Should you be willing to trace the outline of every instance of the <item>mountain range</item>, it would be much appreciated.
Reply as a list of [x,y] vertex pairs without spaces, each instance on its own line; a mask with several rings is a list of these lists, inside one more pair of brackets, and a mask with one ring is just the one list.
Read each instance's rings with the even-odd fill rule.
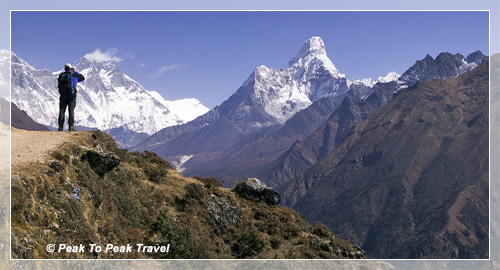
[[[342,109],[336,112],[339,105],[346,99],[345,104],[353,103],[366,112],[351,112],[355,117],[340,123],[340,132],[336,137],[337,144],[349,129],[392,99],[394,93],[421,81],[438,78],[453,78],[475,67],[488,58],[478,51],[465,57],[460,54],[441,53],[434,59],[428,55],[423,60],[419,60],[400,77],[397,73],[392,72],[374,82],[370,79],[351,81],[338,71],[328,58],[322,40],[318,37],[313,37],[305,43],[294,58],[289,63],[289,67],[278,71],[262,66],[255,70],[233,96],[216,108],[204,115],[183,125],[165,128],[139,144],[133,150],[151,150],[168,160],[186,175],[201,175],[218,177],[225,180],[227,186],[231,186],[235,181],[249,177],[256,177],[281,190],[282,185],[313,164],[321,157],[310,157],[305,158],[307,164],[302,164],[302,157],[288,157],[292,162],[286,161],[287,157],[282,155],[293,153],[294,144],[306,139],[307,135],[316,136],[313,132],[318,130],[332,115],[342,113]],[[312,146],[318,149],[333,149],[336,145],[325,141],[323,146]],[[300,104],[310,104],[309,106],[295,113],[289,109]],[[282,98],[288,94],[289,99]]]
[[[34,121],[26,112],[19,109],[15,104],[11,104],[11,113],[10,118],[11,116],[11,121],[10,126],[16,128],[25,130],[40,131],[49,131],[49,129],[43,125],[40,124]],[[2,107],[4,108],[8,108],[9,106],[8,102],[6,100],[2,100]]]
[[[296,134],[289,138],[287,143],[277,146],[280,151],[284,151],[297,139],[316,129],[327,118],[340,102],[342,98],[336,98],[344,95],[348,92],[360,98],[371,89],[372,82],[368,80],[351,81],[338,71],[327,56],[324,44],[320,37],[313,37],[306,41],[295,57],[290,60],[287,68],[276,70],[263,66],[257,67],[239,89],[227,100],[209,112],[192,121],[180,126],[168,127],[158,132],[132,149],[139,150],[149,150],[157,152],[161,156],[185,169],[186,174],[194,167],[190,164],[202,165],[222,156],[236,144],[241,145],[242,139],[253,141],[257,138],[265,136],[295,121],[300,122],[294,119],[298,112],[309,110],[311,114],[317,116],[310,119],[315,123],[311,127],[301,128],[292,128]],[[381,81],[388,81],[399,76],[390,72],[388,76],[380,78]],[[277,151],[271,149],[272,156]],[[318,104],[310,106],[316,102],[324,104]]]
[[305,138],[296,141],[292,147],[269,165],[259,168],[256,176],[281,190],[286,184],[327,155],[338,145],[349,130],[357,123],[367,118],[379,108],[388,103],[398,91],[414,84],[432,79],[441,79],[454,78],[476,67],[488,59],[479,51],[475,51],[466,58],[459,54],[441,53],[434,59],[428,55],[423,59],[418,61],[411,67],[397,80],[392,82],[375,84],[365,98],[359,99],[352,95],[348,95],[341,106],[334,111],[326,123]]

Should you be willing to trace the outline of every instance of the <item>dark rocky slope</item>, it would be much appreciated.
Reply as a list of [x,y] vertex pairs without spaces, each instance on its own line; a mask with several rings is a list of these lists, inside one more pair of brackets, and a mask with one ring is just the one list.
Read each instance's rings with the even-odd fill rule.
[[298,140],[284,153],[271,163],[261,167],[259,171],[256,172],[255,176],[272,186],[281,190],[288,185],[289,182],[323,158],[339,145],[342,140],[351,128],[356,124],[367,118],[377,109],[392,99],[394,91],[398,88],[396,82],[389,83],[380,83],[374,86],[372,93],[366,100],[354,99],[349,97],[345,97],[341,104],[333,111],[328,120],[316,130],[304,138]]
[[432,80],[417,84],[399,93],[393,100],[370,117],[353,128],[338,147],[287,187],[283,195],[286,204],[306,215],[310,221],[322,221],[337,234],[368,251],[370,258],[488,258],[488,145],[488,93],[489,88],[488,61],[471,71],[453,79],[443,80]]

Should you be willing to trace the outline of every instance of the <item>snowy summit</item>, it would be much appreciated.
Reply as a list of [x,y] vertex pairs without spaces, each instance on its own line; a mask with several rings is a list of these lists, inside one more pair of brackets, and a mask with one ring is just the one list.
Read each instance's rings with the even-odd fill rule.
[[[315,101],[324,97],[341,95],[348,89],[346,77],[338,71],[327,56],[324,44],[320,37],[313,37],[306,41],[295,57],[290,60],[288,68],[277,70],[262,65],[256,68],[235,94],[222,104],[221,108],[233,110],[233,117],[237,115],[240,120],[246,117],[257,126],[265,126],[283,123],[299,111],[305,109]],[[256,119],[255,115],[261,115]]]
[[[84,57],[73,64],[85,77],[85,81],[77,85],[78,92],[77,103],[75,110],[75,125],[87,128],[105,130],[120,128],[138,133],[152,134],[166,127],[185,123],[207,112],[209,110],[196,99],[186,99],[174,101],[167,101],[158,92],[145,90],[141,85],[122,72],[114,63],[99,61]],[[58,104],[59,96],[57,88],[57,77],[61,71],[53,72],[46,70],[37,70],[12,52],[12,101],[22,110],[26,111],[30,117],[39,123],[51,127],[57,127]]]
[[336,68],[330,59],[328,58],[323,40],[319,37],[315,36],[306,41],[295,57],[290,60],[288,64],[290,68],[299,68],[305,66],[309,66],[313,64],[321,63],[332,75],[338,78],[345,78],[345,75],[340,73]]
[[319,37],[312,37],[311,39],[307,40],[303,46],[299,51],[295,57],[289,61],[289,66],[291,66],[297,63],[301,64],[300,63],[301,59],[314,57],[315,56],[323,55],[326,56],[326,52],[325,47],[323,40]]

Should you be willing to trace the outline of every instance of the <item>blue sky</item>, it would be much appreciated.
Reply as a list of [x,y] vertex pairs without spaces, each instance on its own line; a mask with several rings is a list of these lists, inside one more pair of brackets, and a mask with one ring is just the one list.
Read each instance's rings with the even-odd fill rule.
[[231,12],[129,11],[74,11],[13,11],[11,15],[11,47],[12,51],[38,69],[60,70],[66,62],[74,62],[86,55],[114,61],[121,70],[149,90],[159,91],[167,100],[195,97],[210,109],[219,104],[236,91],[256,67],[262,65],[277,69],[286,68],[290,59],[296,54],[306,40],[313,36],[320,36],[324,41],[327,54],[339,71],[350,79],[375,78],[396,70],[400,75],[418,60],[428,54],[435,58],[440,52],[460,53],[464,55],[479,50],[488,55],[489,43],[489,12],[406,12],[314,11]]

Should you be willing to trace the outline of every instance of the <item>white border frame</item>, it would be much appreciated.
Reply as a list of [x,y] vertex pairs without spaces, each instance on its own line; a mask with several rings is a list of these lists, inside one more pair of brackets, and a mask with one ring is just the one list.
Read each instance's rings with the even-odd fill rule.
[[[9,138],[10,142],[9,153],[9,223],[10,227],[9,236],[9,260],[12,261],[237,261],[316,261],[338,261],[342,262],[363,261],[465,261],[491,261],[491,159],[491,64],[489,60],[489,74],[488,109],[489,113],[488,118],[489,122],[488,127],[488,135],[489,143],[488,160],[489,196],[488,200],[489,216],[489,233],[488,238],[489,250],[487,259],[389,259],[153,259],[155,258],[147,259],[12,259],[12,217],[11,213],[12,193],[12,127],[11,123],[12,77],[12,53],[9,57],[10,65],[9,73],[10,71],[9,83],[10,87],[9,96],[10,100],[9,107],[9,127],[10,131]],[[488,12],[488,34],[489,32],[488,57],[491,61],[491,9],[483,10],[387,10],[287,10],[260,10],[256,9],[248,10],[172,10],[23,10],[13,9],[9,11],[9,46],[10,54],[12,51],[12,12],[108,12]]]

